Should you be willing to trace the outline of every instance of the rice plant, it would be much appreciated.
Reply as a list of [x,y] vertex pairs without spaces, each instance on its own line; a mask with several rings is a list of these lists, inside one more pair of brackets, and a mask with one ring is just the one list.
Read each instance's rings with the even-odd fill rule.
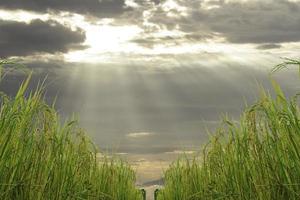
[[12,98],[1,93],[0,108],[0,200],[41,200],[58,199],[65,200],[69,199],[90,200],[142,200],[141,192],[135,188],[135,173],[126,162],[116,158],[111,158],[103,156],[100,160],[98,151],[75,121],[71,121],[61,124],[59,116],[53,107],[46,104],[43,99],[43,88],[42,83],[34,92],[26,93],[30,79],[30,75],[20,87],[16,96]]
[[[165,172],[165,185],[164,189],[158,192],[157,200],[219,200],[223,199],[234,200],[251,200],[255,199],[262,200],[295,200],[300,199],[300,114],[297,99],[297,95],[293,98],[288,99],[284,94],[279,85],[274,81],[272,81],[273,87],[276,94],[276,98],[272,98],[271,94],[262,89],[260,100],[246,110],[242,115],[239,123],[235,123],[227,118],[225,118],[223,123],[203,150],[200,158],[196,157],[191,160],[184,158],[179,159],[171,165],[169,169]],[[294,60],[287,60],[286,62],[276,67],[274,71],[278,70],[292,64],[300,66],[300,61]]]

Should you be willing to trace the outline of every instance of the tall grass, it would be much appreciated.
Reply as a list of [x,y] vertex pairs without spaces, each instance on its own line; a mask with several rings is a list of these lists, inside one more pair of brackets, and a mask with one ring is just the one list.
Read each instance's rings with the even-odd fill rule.
[[23,84],[13,99],[2,93],[0,104],[0,200],[42,200],[55,199],[60,200],[77,199],[81,200],[85,199],[110,200],[131,200],[142,199],[141,193],[135,188],[135,173],[125,162],[115,159],[105,157],[99,160],[96,148],[87,138],[82,130],[77,126],[76,122],[71,121],[61,124],[57,113],[52,106],[48,106],[43,99],[43,87],[39,86],[35,92],[32,92],[25,97],[26,90],[30,80],[30,76]]
[[[158,200],[196,200],[194,199],[213,200],[229,199],[236,200],[251,200],[255,199],[262,200],[295,200],[300,198],[300,114],[296,96],[290,99],[286,98],[283,92],[277,83],[272,81],[273,86],[277,98],[273,98],[269,93],[262,89],[260,100],[254,105],[248,108],[243,114],[238,124],[226,118],[222,126],[218,130],[204,149],[201,158],[197,157],[191,160],[185,158],[177,160],[165,173],[165,188],[158,193]],[[284,64],[276,66],[275,71],[284,67],[290,64],[296,64],[300,65],[300,61],[288,60]]]

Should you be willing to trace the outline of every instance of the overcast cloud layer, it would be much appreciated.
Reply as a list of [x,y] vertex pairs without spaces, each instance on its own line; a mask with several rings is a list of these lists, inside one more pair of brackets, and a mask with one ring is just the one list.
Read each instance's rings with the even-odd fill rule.
[[[247,1],[232,1],[216,0],[212,1],[190,0],[175,0],[163,2],[173,2],[174,4],[163,4],[155,5],[152,9],[150,17],[146,20],[154,25],[150,30],[155,31],[158,29],[179,30],[186,34],[183,38],[192,40],[192,42],[202,41],[214,37],[222,37],[226,40],[223,42],[236,43],[250,43],[254,44],[271,43],[296,42],[300,40],[300,1],[293,2],[285,0]],[[134,41],[141,44],[161,43],[161,39],[148,38],[142,37]],[[150,8],[141,3],[141,8]],[[164,40],[170,40],[170,37],[165,37]],[[272,48],[275,45],[268,45]],[[178,6],[171,6],[175,4]]]
[[[31,0],[26,2],[19,0],[5,0],[0,2],[0,9],[13,11],[20,10],[35,12],[41,14],[47,13],[54,16],[61,15],[67,18],[66,11],[69,15],[80,14],[84,16],[88,23],[96,23],[104,18],[113,20],[109,23],[114,26],[136,26],[141,29],[140,33],[127,41],[128,44],[132,43],[144,48],[151,49],[158,45],[166,47],[179,46],[185,44],[202,44],[214,42],[220,44],[249,44],[256,45],[257,50],[278,49],[288,45],[292,42],[300,42],[300,2],[285,0],[268,0],[264,1],[256,0],[247,1],[221,0],[163,0],[159,1],[149,0],[138,1],[132,0],[89,0],[45,1]],[[84,48],[79,44],[85,42],[85,35],[84,30],[73,30],[55,21],[41,21],[35,20],[27,24],[19,22],[7,21],[3,18],[0,23],[1,29],[1,45],[9,48],[6,52],[1,52],[0,56],[5,57],[14,55],[19,56],[29,55],[36,52],[55,53],[59,52],[64,53],[72,49]],[[161,34],[166,31],[170,33]],[[19,47],[23,45],[23,50]]]

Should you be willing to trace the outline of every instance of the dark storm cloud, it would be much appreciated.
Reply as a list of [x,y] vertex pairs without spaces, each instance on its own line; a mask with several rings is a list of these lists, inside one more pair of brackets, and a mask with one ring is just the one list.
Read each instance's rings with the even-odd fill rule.
[[[189,34],[196,34],[200,31],[202,35],[206,35],[224,37],[229,43],[256,43],[258,44],[269,43],[273,44],[287,42],[295,42],[300,41],[300,2],[290,2],[286,0],[276,0],[260,1],[256,0],[250,1],[235,1],[213,0],[209,1],[195,0],[173,0],[180,6],[186,9],[186,14],[182,15],[177,9],[170,9],[167,13],[163,8],[163,3],[157,4],[152,12],[152,16],[147,20],[162,29],[175,30],[180,30]],[[200,41],[204,39],[202,36],[194,39]],[[153,32],[157,31],[159,29],[154,29]],[[210,5],[211,9],[207,9]]]
[[278,44],[263,44],[256,47],[256,48],[260,50],[274,49],[278,49],[282,47],[282,45]]
[[[248,1],[244,3],[240,2],[241,3],[224,3],[218,8],[213,9],[207,12],[208,17],[205,22],[212,30],[223,34],[229,42],[238,43],[270,43],[293,42],[300,41],[300,2],[290,2],[283,0],[273,0],[271,1]],[[197,19],[201,20],[201,17]]]
[[0,8],[5,9],[19,9],[38,12],[59,11],[64,11],[81,14],[85,15],[89,15],[99,17],[113,17],[117,16],[121,14],[125,11],[129,9],[125,7],[125,0],[25,0],[27,1],[21,0],[1,0],[0,4]]
[[10,21],[0,20],[0,57],[19,56],[26,56],[34,54],[43,53],[47,53],[51,54],[58,53],[65,53],[73,49],[83,49],[87,47],[81,45],[85,40],[85,35],[84,31],[80,29],[72,30],[57,22],[52,20],[48,21],[34,20],[27,24],[23,22]]

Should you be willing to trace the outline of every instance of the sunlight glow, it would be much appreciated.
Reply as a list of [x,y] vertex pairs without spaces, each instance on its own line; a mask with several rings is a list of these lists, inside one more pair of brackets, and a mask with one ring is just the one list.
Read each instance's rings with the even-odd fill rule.
[[[87,36],[86,44],[90,45],[93,50],[98,51],[102,51],[108,52],[119,51],[122,46],[124,47],[124,43],[138,35],[141,31],[141,29],[136,26],[122,26],[120,27],[116,26],[104,25],[100,26],[90,25],[85,27],[86,32]],[[126,48],[125,51],[127,50]]]

